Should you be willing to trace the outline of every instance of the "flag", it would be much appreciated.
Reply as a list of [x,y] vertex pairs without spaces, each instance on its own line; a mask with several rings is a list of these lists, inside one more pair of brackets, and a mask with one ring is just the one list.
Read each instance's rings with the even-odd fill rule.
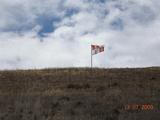
[[100,45],[91,45],[91,54],[93,55],[97,54],[101,52],[104,52],[104,45],[98,46]]

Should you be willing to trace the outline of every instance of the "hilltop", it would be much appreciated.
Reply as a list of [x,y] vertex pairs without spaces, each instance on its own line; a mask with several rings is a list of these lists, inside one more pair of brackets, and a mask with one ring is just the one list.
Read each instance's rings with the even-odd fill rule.
[[[151,67],[149,68],[139,68],[107,69],[103,69],[93,68],[95,69],[83,68],[45,69],[41,70],[24,70],[4,71],[0,71],[0,120],[159,120],[160,118],[159,114],[160,110],[160,67]],[[148,105],[148,108],[145,107]],[[134,106],[138,105],[138,107]]]

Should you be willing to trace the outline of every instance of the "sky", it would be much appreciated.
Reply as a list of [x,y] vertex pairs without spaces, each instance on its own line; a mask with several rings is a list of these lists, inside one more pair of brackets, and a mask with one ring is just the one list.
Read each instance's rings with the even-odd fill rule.
[[90,67],[90,44],[105,45],[105,52],[93,56],[93,66],[103,68],[128,67],[139,67],[160,66],[160,4],[159,0],[11,0],[0,0],[0,69],[32,69],[62,67]]

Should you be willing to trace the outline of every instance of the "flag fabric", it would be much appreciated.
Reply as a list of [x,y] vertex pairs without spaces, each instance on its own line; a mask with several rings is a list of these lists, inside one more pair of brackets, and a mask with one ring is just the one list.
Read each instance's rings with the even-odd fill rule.
[[97,54],[101,52],[104,52],[104,45],[98,46],[100,45],[91,45],[91,54],[93,55]]

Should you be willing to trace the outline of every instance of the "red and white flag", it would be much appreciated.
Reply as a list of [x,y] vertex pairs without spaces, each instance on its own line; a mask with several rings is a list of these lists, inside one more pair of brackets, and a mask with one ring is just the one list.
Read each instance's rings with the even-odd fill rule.
[[97,54],[101,52],[104,52],[104,45],[98,46],[100,45],[91,45],[91,54],[93,55]]

